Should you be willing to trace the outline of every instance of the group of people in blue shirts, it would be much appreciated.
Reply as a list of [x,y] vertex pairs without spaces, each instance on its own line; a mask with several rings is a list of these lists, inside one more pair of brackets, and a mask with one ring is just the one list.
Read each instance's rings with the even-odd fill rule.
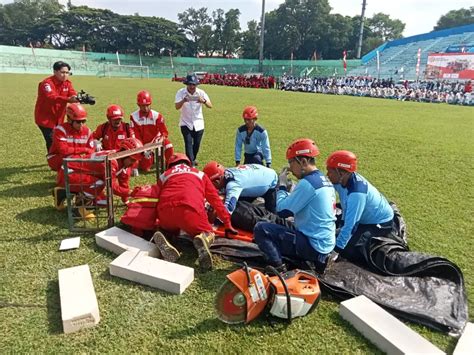
[[[390,233],[395,228],[394,212],[390,203],[370,182],[357,172],[357,158],[354,153],[346,150],[339,150],[331,153],[326,162],[327,175],[317,168],[316,160],[320,152],[314,141],[308,138],[298,139],[290,144],[286,153],[288,164],[278,175],[271,167],[271,152],[268,134],[264,128],[256,123],[258,116],[257,107],[250,106],[245,108],[243,115],[245,124],[237,129],[235,143],[235,167],[227,168],[215,161],[208,162],[203,170],[218,190],[225,194],[225,206],[232,215],[239,200],[251,200],[261,196],[265,203],[265,208],[283,218],[292,220],[294,224],[289,226],[265,221],[258,222],[253,229],[254,240],[266,257],[266,262],[282,271],[286,270],[285,259],[312,262],[317,270],[324,270],[329,261],[335,261],[341,254],[345,259],[355,262],[362,261],[361,240]],[[296,185],[289,180],[289,172],[299,181]],[[244,162],[241,166],[241,154],[244,147]],[[340,203],[336,205],[336,193]]]

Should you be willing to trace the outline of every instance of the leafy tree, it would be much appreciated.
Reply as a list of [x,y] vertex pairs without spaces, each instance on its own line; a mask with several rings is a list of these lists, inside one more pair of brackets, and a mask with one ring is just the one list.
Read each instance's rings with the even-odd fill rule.
[[470,7],[469,9],[462,8],[458,10],[451,10],[446,14],[441,16],[433,30],[440,30],[465,25],[474,24],[474,7]]
[[258,26],[256,21],[252,20],[247,23],[248,30],[242,33],[241,54],[243,58],[258,58],[259,54],[260,27]]
[[194,55],[198,55],[201,50],[209,51],[212,44],[211,38],[212,36],[212,22],[210,17],[207,12],[207,8],[204,7],[199,9],[190,8],[183,12],[178,14],[179,26],[193,45],[192,51]]
[[230,9],[225,15],[225,21],[223,29],[222,44],[221,50],[224,57],[228,56],[236,52],[239,47],[241,43],[240,26],[239,20],[240,12],[238,9]]
[[405,27],[404,23],[397,19],[392,20],[388,14],[378,13],[373,15],[371,19],[367,19],[367,24],[371,32],[372,37],[376,37],[381,39],[382,43],[386,41],[397,39],[402,37],[402,34]]

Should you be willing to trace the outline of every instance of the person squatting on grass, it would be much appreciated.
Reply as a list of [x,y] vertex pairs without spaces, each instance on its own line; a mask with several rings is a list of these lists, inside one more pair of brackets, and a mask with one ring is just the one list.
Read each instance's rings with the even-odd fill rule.
[[198,88],[199,80],[195,74],[187,75],[187,76],[183,83],[186,84],[186,88],[183,88],[177,91],[175,98],[175,106],[176,110],[180,110],[180,120],[179,125],[184,139],[185,147],[185,151],[187,156],[194,166],[197,166],[197,157],[200,147],[201,140],[204,133],[204,119],[202,109],[202,105],[205,105],[209,109],[213,107],[209,97],[206,92]]
[[42,132],[48,153],[51,147],[53,131],[54,127],[63,123],[66,112],[66,104],[79,102],[76,97],[77,93],[73,87],[72,83],[68,79],[71,68],[69,64],[61,61],[58,61],[53,64],[53,74],[39,83],[34,115],[36,124]]
[[[137,104],[140,109],[130,114],[130,125],[134,133],[135,137],[145,144],[158,141],[163,138],[164,154],[165,160],[168,160],[173,153],[173,146],[168,137],[168,131],[165,123],[165,119],[161,113],[151,109],[152,97],[148,91],[140,91],[137,95]],[[154,155],[151,151],[147,151],[143,154],[143,158],[139,162],[138,168],[141,170],[146,172],[150,170],[154,162]]]
[[61,169],[64,157],[70,157],[75,158],[92,153],[94,150],[94,145],[92,131],[86,126],[87,118],[87,113],[85,109],[81,104],[74,103],[67,106],[66,110],[67,122],[56,126],[53,131],[53,140],[47,158],[48,164],[52,170],[57,171]]
[[256,123],[258,116],[257,108],[253,106],[247,106],[244,110],[242,116],[244,120],[244,124],[237,129],[235,141],[235,160],[236,166],[240,165],[241,157],[242,145],[244,145],[244,164],[259,164],[263,165],[263,159],[265,159],[266,165],[267,167],[271,167],[271,153],[268,132],[261,126]]
[[[286,153],[289,168],[285,167],[279,175],[276,208],[278,216],[286,218],[294,215],[294,225],[296,230],[289,229],[288,227],[272,223],[264,222],[257,223],[254,229],[254,238],[261,251],[265,254],[268,263],[280,270],[285,271],[286,267],[283,263],[282,256],[307,261],[312,261],[318,271],[323,270],[330,254],[333,250],[335,245],[335,206],[336,202],[334,189],[331,183],[315,164],[315,158],[320,152],[312,139],[298,139],[289,146]],[[292,193],[288,193],[287,189],[288,181],[288,168],[299,181]]]
[[[80,194],[83,199],[88,202],[82,201],[82,205],[89,205],[106,206],[106,197],[103,191],[105,187],[105,156],[118,151],[124,151],[143,147],[142,143],[136,138],[127,138],[120,141],[118,150],[105,150],[80,157],[86,159],[95,159],[95,161],[80,161],[68,163],[68,178],[71,192],[75,194]],[[130,156],[115,160],[110,160],[113,193],[121,198],[124,203],[127,203],[131,193],[129,183],[131,172],[131,167],[142,158],[142,153],[138,153]],[[54,190],[54,197],[55,207],[59,210],[65,209],[65,176],[63,168],[58,171],[57,180],[57,186]],[[80,210],[80,214],[84,217],[87,214]]]
[[356,172],[357,168],[357,158],[355,154],[349,151],[343,150],[332,152],[328,158],[326,163],[327,167],[327,176],[334,186],[338,194],[342,210],[342,225],[337,234],[335,251],[350,261],[358,262],[363,261],[363,250],[358,246],[360,238],[370,238],[385,235],[392,231],[394,215],[394,211],[384,196],[369,182],[362,176]]
[[265,202],[265,208],[271,212],[275,212],[276,198],[276,187],[278,180],[278,176],[274,170],[258,164],[239,165],[238,167],[230,168],[226,168],[214,160],[205,165],[203,170],[218,190],[224,190],[225,196],[225,206],[231,215],[235,209],[239,199],[250,201],[254,200],[258,197],[262,197]]
[[[204,201],[207,200],[216,212],[219,219],[223,222],[226,233],[237,234],[232,226],[230,214],[226,210],[218,193],[205,173],[193,167],[191,162],[185,154],[176,153],[168,160],[167,169],[158,179],[159,199],[157,210],[158,219],[157,224],[162,231],[177,235],[182,231],[193,237],[193,244],[198,252],[198,259],[201,270],[206,271],[213,268],[210,247],[214,240],[213,229],[208,219]],[[164,235],[159,231],[154,234],[153,238],[165,261],[175,262],[180,256],[179,251],[169,243]]]
[[93,133],[94,143],[96,151],[107,150],[120,150],[120,144],[124,139],[131,138],[135,138],[134,133],[129,124],[122,121],[124,116],[124,112],[121,106],[113,104],[108,106],[106,112],[107,122],[99,125]]

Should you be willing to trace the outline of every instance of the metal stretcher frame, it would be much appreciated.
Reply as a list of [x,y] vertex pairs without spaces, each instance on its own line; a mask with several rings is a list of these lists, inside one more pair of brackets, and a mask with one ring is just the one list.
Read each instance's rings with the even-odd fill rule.
[[[159,176],[165,169],[163,140],[158,142],[145,144],[143,147],[109,154],[102,160],[91,158],[86,159],[80,158],[65,158],[63,163],[65,182],[69,230],[72,232],[86,232],[97,231],[103,228],[99,222],[101,217],[97,216],[95,222],[95,227],[87,224],[85,219],[73,216],[73,207],[72,203],[73,197],[69,180],[69,176],[70,170],[68,164],[72,162],[93,162],[100,163],[105,162],[105,176],[106,210],[107,228],[113,227],[115,223],[113,191],[112,184],[113,179],[112,174],[111,161],[116,160],[151,150],[154,152],[156,173],[156,179],[158,180]],[[80,226],[76,225],[80,220]],[[99,210],[100,206],[95,209]]]

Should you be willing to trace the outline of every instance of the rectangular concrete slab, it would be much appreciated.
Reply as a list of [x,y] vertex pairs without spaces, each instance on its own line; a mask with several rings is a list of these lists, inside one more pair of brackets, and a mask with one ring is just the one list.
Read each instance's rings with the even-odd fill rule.
[[341,302],[339,314],[350,323],[369,340],[381,350],[389,354],[444,354],[441,350],[376,304],[363,295]]
[[470,354],[470,355],[474,354],[474,323],[467,323],[461,336],[454,350],[453,355],[466,355]]
[[155,258],[147,256],[135,251],[126,251],[110,263],[109,270],[111,275],[120,277],[132,281],[172,293],[177,294],[182,294],[185,290],[192,282],[194,278],[194,269],[189,267]]
[[91,327],[99,323],[100,319],[98,305],[89,267],[88,264],[59,270],[58,273],[59,288],[60,294],[61,314],[64,332],[69,333],[75,332],[83,328]]
[[147,241],[133,234],[116,227],[113,227],[100,232],[95,235],[96,244],[101,247],[115,254],[119,255],[128,250],[134,251],[139,250],[152,257],[159,257],[159,251],[155,244]]

